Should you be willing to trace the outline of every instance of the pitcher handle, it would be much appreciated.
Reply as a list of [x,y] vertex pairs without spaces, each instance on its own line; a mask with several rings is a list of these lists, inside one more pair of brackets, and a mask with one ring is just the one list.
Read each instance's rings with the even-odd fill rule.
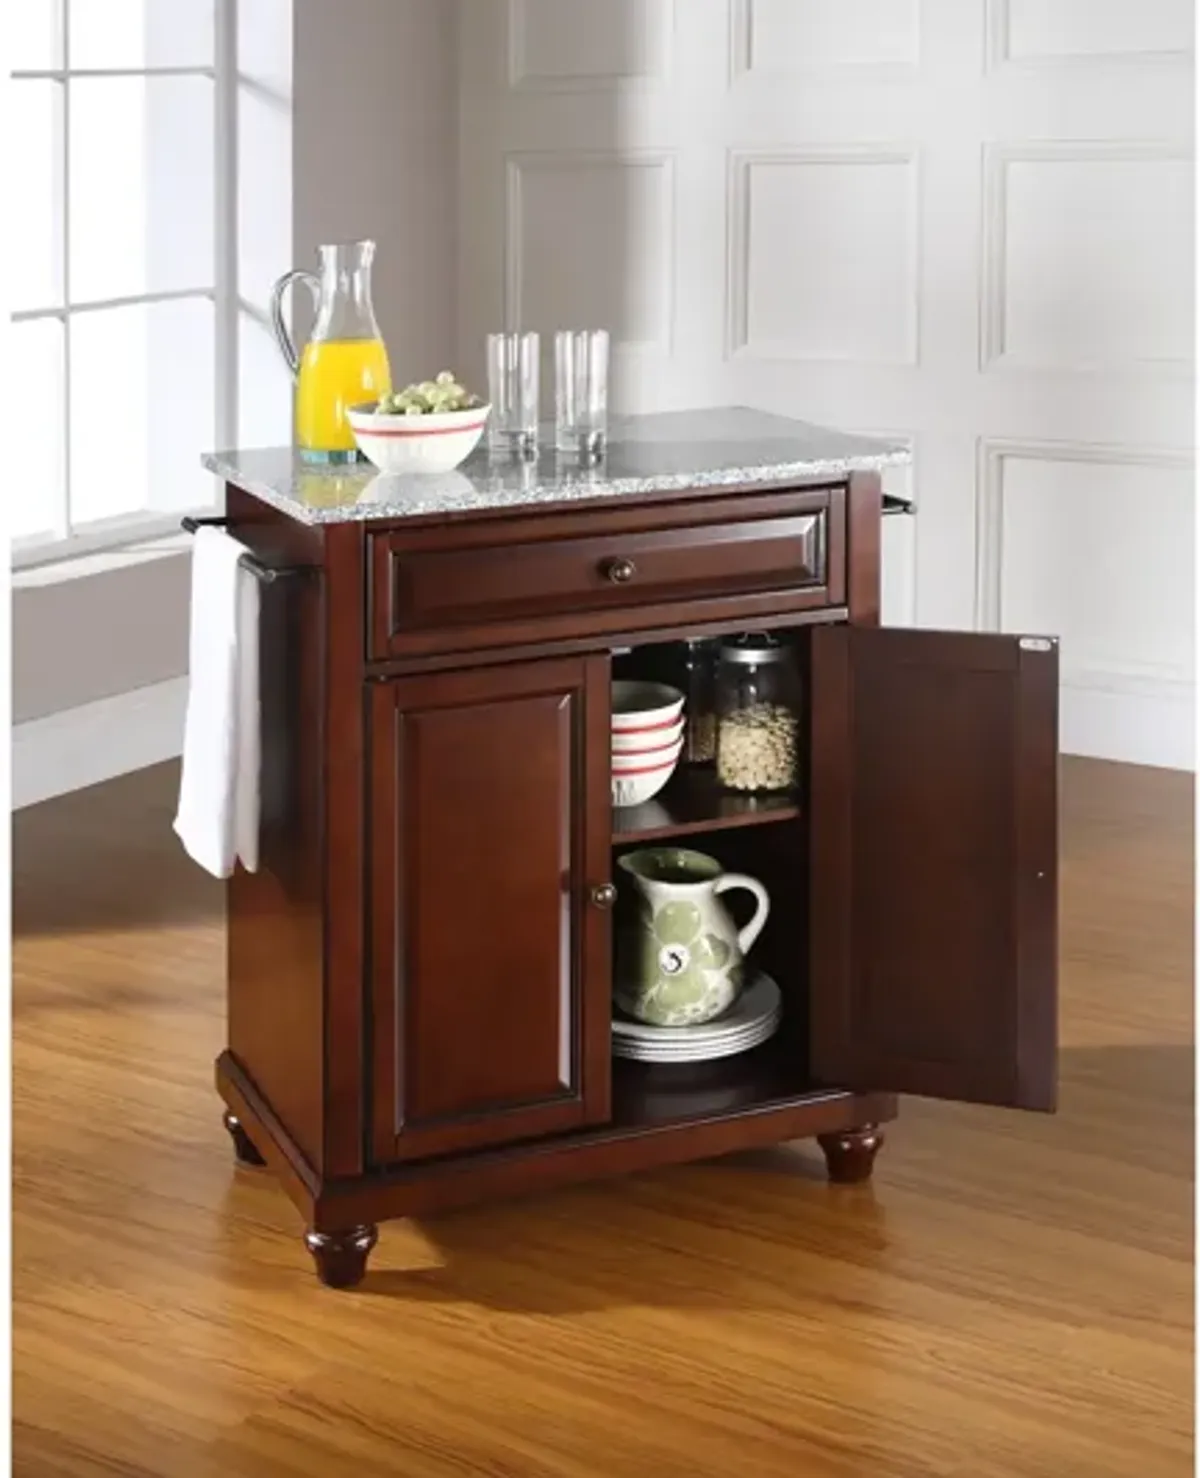
[[713,891],[717,895],[736,888],[746,889],[755,897],[757,905],[754,916],[738,934],[738,946],[743,958],[747,955],[761,933],[770,913],[770,900],[766,889],[759,881],[747,875],[727,872],[715,881]]
[[299,357],[285,321],[283,313],[283,296],[291,285],[302,280],[309,287],[315,306],[319,306],[320,290],[320,280],[316,274],[303,269],[292,269],[277,280],[272,291],[270,303],[271,324],[279,348],[294,380],[299,374]]

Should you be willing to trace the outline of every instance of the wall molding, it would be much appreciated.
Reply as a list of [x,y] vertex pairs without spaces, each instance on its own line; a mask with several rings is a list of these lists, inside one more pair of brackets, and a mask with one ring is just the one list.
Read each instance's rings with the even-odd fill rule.
[[532,73],[528,68],[528,0],[508,0],[506,15],[506,85],[510,92],[529,94],[587,94],[665,86],[671,81],[676,27],[676,0],[645,0],[646,5],[659,15],[662,68],[649,72],[581,75]]
[[[1142,467],[1184,471],[1194,470],[1195,460],[1188,452],[1169,448],[1139,447],[1068,440],[1006,439],[985,437],[977,441],[975,627],[982,631],[1000,631],[1003,618],[1001,592],[1004,552],[1004,463],[1009,460],[1073,462],[1094,465]],[[1164,668],[1161,675],[1166,679],[1191,682],[1192,674]]]
[[1192,364],[1186,359],[1092,361],[1045,360],[1012,354],[1006,344],[1008,276],[1007,247],[1008,203],[1008,168],[1015,163],[1104,163],[1191,162],[1193,156],[1183,146],[1137,140],[988,143],[983,144],[983,192],[979,270],[979,369],[984,372],[1042,372],[1191,378]]
[[1013,55],[1011,49],[1012,0],[985,0],[985,68],[989,73],[1008,67],[1078,71],[1085,68],[1138,65],[1179,65],[1191,60],[1192,52],[1183,48],[1165,51],[1148,49],[1117,52]]
[[511,331],[526,327],[522,280],[524,253],[523,177],[534,171],[584,171],[594,168],[640,168],[663,171],[668,224],[663,238],[661,267],[665,290],[663,335],[659,338],[640,340],[613,340],[613,350],[670,356],[674,353],[676,284],[675,263],[678,212],[677,207],[676,156],[674,150],[568,150],[514,151],[505,154],[504,291],[503,322]]
[[1117,674],[1087,673],[1064,675],[1060,703],[1060,749],[1063,754],[1084,755],[1121,762],[1190,771],[1196,769],[1195,693],[1191,684],[1134,684]]
[[[1195,769],[1195,684],[1193,671],[1177,664],[1110,661],[1073,664],[1065,652],[1061,674],[1061,744],[1062,752],[1177,769]],[[976,564],[975,625],[981,631],[1000,631],[1003,624],[1001,589],[1004,554],[1004,464],[1008,459],[1068,462],[1191,471],[1195,460],[1186,452],[1167,448],[1135,447],[1082,442],[983,438],[977,444]]]
[[728,26],[729,84],[732,89],[749,79],[760,79],[766,82],[786,82],[824,76],[828,78],[881,81],[891,77],[908,78],[920,65],[922,50],[921,14],[919,4],[915,9],[913,24],[913,41],[911,53],[904,58],[816,63],[799,62],[777,67],[765,67],[754,63],[754,0],[729,0]]
[[12,809],[18,809],[180,756],[189,679],[182,677],[138,689],[15,725],[12,735]]
[[[918,144],[897,143],[888,145],[852,144],[763,150],[734,148],[727,152],[726,214],[727,230],[725,305],[727,359],[920,367],[920,326],[922,270],[921,151]],[[895,359],[864,359],[854,356],[809,355],[799,343],[783,340],[752,346],[749,340],[750,264],[750,173],[758,165],[869,165],[873,164],[904,165],[909,173],[909,283],[905,294],[907,354]]]

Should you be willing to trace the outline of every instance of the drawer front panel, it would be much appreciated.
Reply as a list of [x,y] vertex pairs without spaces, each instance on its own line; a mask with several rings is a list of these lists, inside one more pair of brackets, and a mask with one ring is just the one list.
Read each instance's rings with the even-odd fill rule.
[[[669,607],[720,602],[724,614],[736,617],[739,600],[745,600],[747,617],[762,610],[762,596],[778,592],[807,606],[841,603],[844,580],[843,500],[837,490],[771,500],[766,515],[662,527],[616,524],[563,537],[538,537],[519,542],[464,546],[439,532],[440,543],[396,534],[375,535],[372,556],[371,655],[378,660],[430,651],[507,644],[538,635],[554,638],[620,629],[635,616]],[[786,507],[802,498],[810,507]]]

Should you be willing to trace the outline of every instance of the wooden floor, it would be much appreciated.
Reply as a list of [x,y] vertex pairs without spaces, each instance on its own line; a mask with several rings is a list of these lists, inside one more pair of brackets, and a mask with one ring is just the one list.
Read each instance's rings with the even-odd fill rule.
[[174,774],[169,766],[21,813],[15,824],[14,1471],[21,1475],[248,1475],[588,1478],[852,1478],[1181,1478],[1192,1472],[1192,798],[1183,776],[1072,761],[1065,771],[1062,1110],[1056,1119],[909,1101],[879,1160],[874,1187],[829,1188],[809,1146],[670,1171],[422,1224],[387,1225],[361,1291],[335,1294],[316,1284],[293,1210],[264,1174],[234,1169],[209,1077],[223,1035],[221,890],[184,861],[169,831]]

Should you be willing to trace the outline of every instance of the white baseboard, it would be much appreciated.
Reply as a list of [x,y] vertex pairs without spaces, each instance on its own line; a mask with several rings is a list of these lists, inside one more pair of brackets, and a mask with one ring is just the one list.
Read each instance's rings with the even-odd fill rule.
[[1191,771],[1196,769],[1195,689],[1191,683],[1129,678],[1126,674],[1066,674],[1060,698],[1060,746],[1061,752],[1141,765]]
[[17,725],[13,728],[12,759],[12,806],[14,810],[177,757],[181,753],[188,683],[186,676],[137,689]]

